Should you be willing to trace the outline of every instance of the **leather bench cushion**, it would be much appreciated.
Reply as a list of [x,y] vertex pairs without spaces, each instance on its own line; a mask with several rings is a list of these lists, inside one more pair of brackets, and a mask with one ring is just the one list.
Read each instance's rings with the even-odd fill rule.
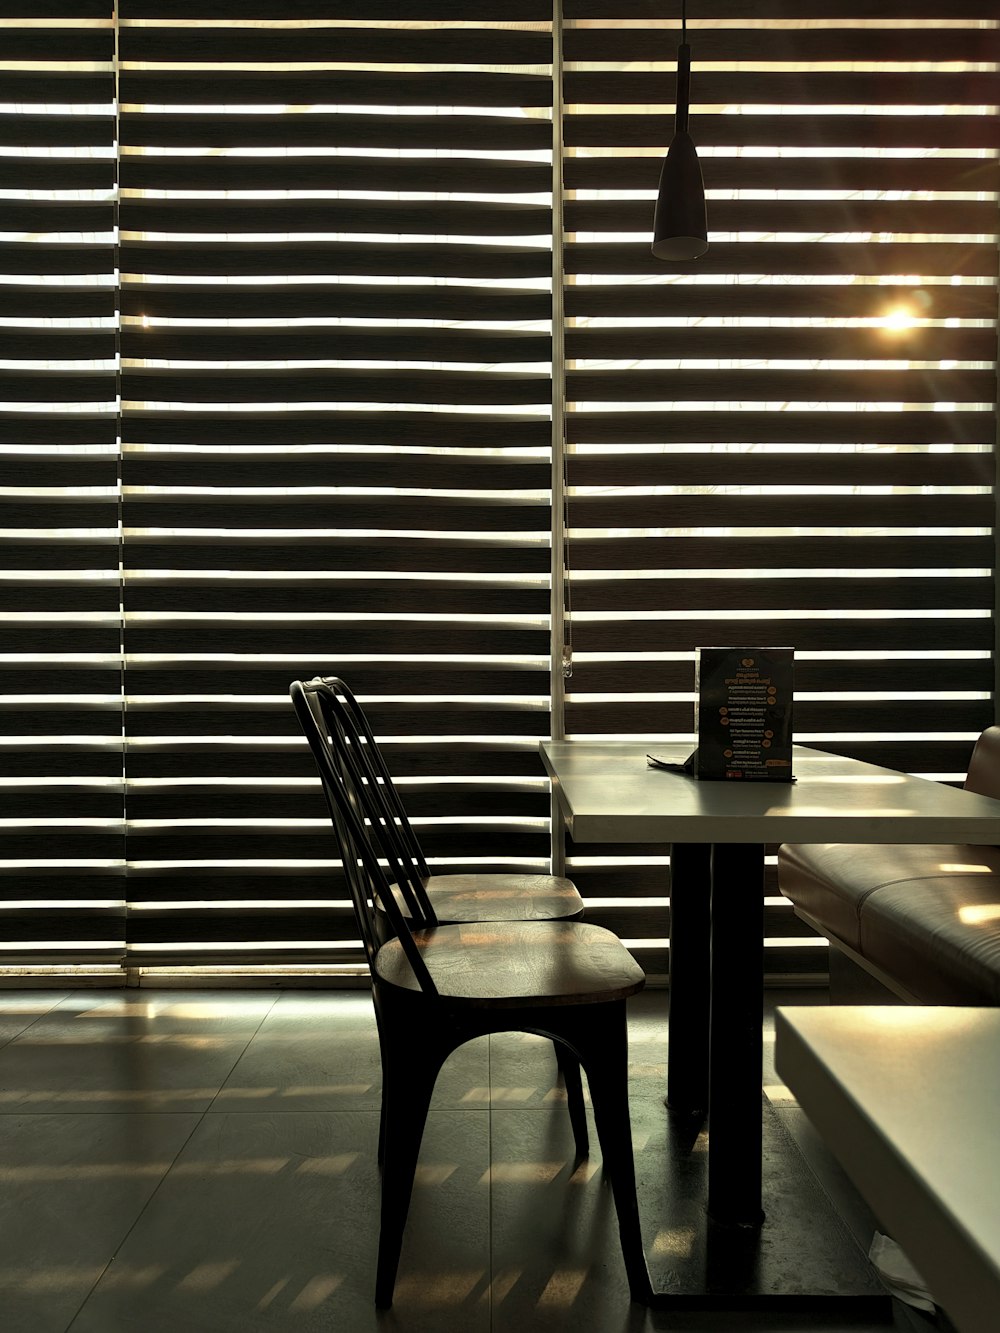
[[[1000,876],[1000,848],[962,845],[786,844],[778,849],[779,888],[798,908],[855,951],[864,954],[861,926],[862,910],[872,895],[894,885],[916,883],[932,878],[937,883],[956,877],[969,885],[988,875]],[[993,927],[1000,931],[1000,920]]]
[[[860,921],[860,955],[895,978],[922,1003],[1000,1006],[1000,876],[952,873],[885,886],[868,896],[862,907]],[[967,852],[980,854],[983,849],[968,848]]]

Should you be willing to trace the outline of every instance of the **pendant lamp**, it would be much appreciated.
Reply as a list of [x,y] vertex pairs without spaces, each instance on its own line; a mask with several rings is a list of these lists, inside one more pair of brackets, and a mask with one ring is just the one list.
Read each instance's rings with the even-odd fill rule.
[[688,132],[690,92],[690,69],[691,51],[686,39],[686,0],[682,0],[682,32],[678,55],[675,132],[661,171],[654,217],[653,256],[666,260],[693,260],[704,254],[708,248],[706,210],[703,177],[694,144]]

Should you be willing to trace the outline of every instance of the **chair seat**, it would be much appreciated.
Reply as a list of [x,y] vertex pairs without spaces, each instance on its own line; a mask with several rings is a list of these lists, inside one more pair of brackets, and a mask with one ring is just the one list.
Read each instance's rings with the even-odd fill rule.
[[[583,915],[584,903],[574,884],[568,879],[546,875],[507,873],[468,873],[430,876],[422,881],[439,922],[449,924],[483,921],[542,921],[575,920]],[[404,917],[409,918],[409,910],[398,887],[392,885],[395,899]]]
[[[623,999],[638,992],[645,983],[645,973],[617,937],[602,927],[578,922],[483,922],[442,926],[416,932],[412,935],[441,999],[475,1007],[505,1008],[542,1007]],[[392,987],[419,994],[420,988],[397,938],[384,943],[374,961],[379,978]]]

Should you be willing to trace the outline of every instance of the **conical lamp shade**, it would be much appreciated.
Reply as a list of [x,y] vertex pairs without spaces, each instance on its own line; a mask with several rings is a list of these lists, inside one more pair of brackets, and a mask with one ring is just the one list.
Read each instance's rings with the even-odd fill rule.
[[708,250],[706,208],[702,173],[693,141],[685,130],[677,130],[662,166],[654,218],[653,256],[667,260],[688,260],[698,258]]
[[[654,216],[653,256],[665,260],[693,260],[704,254],[708,249],[705,195],[702,174],[694,144],[688,132],[690,97],[691,48],[684,39],[678,49],[675,133],[662,167]],[[682,8],[682,23],[687,21]]]

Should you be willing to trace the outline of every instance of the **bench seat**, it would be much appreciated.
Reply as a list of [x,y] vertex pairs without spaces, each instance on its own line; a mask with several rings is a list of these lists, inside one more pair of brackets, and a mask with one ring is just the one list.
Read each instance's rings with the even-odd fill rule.
[[[913,1003],[982,1006],[1000,1006],[1000,847],[963,845],[787,844],[778,849],[779,886],[801,916],[847,956],[900,997]],[[1000,727],[991,727],[981,735],[973,753],[965,789],[1000,799]]]
[[959,845],[915,845],[911,846],[819,844],[783,846],[779,853],[779,884],[802,917],[903,998],[923,1004],[1000,1005],[1000,848]]

